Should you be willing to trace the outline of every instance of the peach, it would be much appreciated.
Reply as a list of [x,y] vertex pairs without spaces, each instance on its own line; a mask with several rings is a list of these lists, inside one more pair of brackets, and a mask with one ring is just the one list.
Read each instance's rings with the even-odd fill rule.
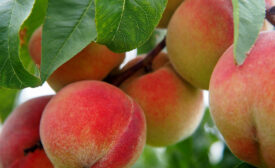
[[266,167],[275,168],[275,81],[275,31],[271,32],[265,32],[260,34],[254,46],[249,53],[243,65],[237,66],[234,61],[233,54],[233,50],[232,46],[225,52],[215,67],[210,83],[210,109],[215,122],[232,152],[240,159],[258,167]]
[[183,1],[184,0],[168,0],[165,10],[159,23],[157,27],[160,28],[167,28],[167,26],[173,14],[177,8]]
[[266,4],[266,7],[267,9],[273,6],[274,6],[275,2],[274,0],[265,0]]
[[[147,144],[154,146],[165,146],[173,144],[191,135],[195,130],[201,121],[203,114],[203,100],[202,91],[195,88],[178,76],[172,68],[165,53],[161,53],[153,60],[152,71],[148,73],[144,70],[139,71],[119,86],[129,95],[141,105],[145,113],[147,125]],[[136,59],[127,64],[124,70],[130,67],[142,57],[137,57]]]
[[53,166],[47,157],[44,151],[44,150],[39,149],[37,150],[36,150],[32,153],[29,154],[25,157],[21,159],[15,161],[10,167],[11,168],[53,168]]
[[[186,80],[196,87],[209,90],[209,83],[212,72],[219,58],[224,52],[233,42],[233,9],[231,0],[185,0],[178,8],[174,14],[168,26],[167,39],[167,49],[170,60],[177,72]],[[270,6],[272,2],[271,0],[266,0],[268,6]]]
[[[93,42],[90,44],[74,57],[70,60],[61,66],[51,75],[47,81],[52,88],[57,91],[64,87],[66,85],[77,81],[86,80],[101,80],[107,76],[111,70],[117,67],[121,64],[125,57],[125,53],[115,53],[110,50],[105,46]],[[29,43],[29,51],[32,58],[37,65],[40,66],[41,58],[41,45],[42,31],[42,27],[39,27],[34,33]]]
[[40,132],[42,143],[47,154],[55,167],[63,168],[64,167],[77,168],[81,167],[104,168],[119,168],[130,167],[136,160],[142,152],[145,142],[146,131],[145,118],[142,109],[128,96],[119,89],[107,83],[99,81],[81,81],[69,85],[62,89],[57,94],[49,103],[45,109],[41,121]]
[[37,144],[40,140],[39,133],[39,129],[40,119],[45,106],[50,100],[51,96],[45,96],[43,97],[35,98],[24,103],[16,108],[8,118],[4,124],[3,129],[0,135],[0,168],[33,168],[37,167],[44,168],[51,168],[53,167],[46,155],[43,149],[39,148],[28,152],[25,151],[31,148]]

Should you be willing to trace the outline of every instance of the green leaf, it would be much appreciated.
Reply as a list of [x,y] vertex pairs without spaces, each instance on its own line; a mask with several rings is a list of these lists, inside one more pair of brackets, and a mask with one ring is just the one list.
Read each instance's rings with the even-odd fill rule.
[[238,165],[234,168],[257,168],[246,163],[242,163]]
[[96,38],[95,16],[94,8],[94,4],[93,0],[48,0],[48,8],[45,23],[43,27],[42,40],[42,50],[41,73],[41,78],[43,82],[60,66],[69,60],[84,48],[92,41]]
[[265,0],[253,0],[249,1],[245,0],[232,0],[234,12],[233,11],[234,19],[234,53],[235,61],[236,61],[238,65],[240,65],[244,62],[247,55],[247,54],[252,46],[255,42],[260,31],[263,25],[265,16]]
[[106,0],[95,0],[96,12],[96,24],[98,36],[97,38],[97,42],[107,45],[111,50],[118,52],[124,52],[138,47],[145,43],[153,32],[155,28],[160,20],[163,12],[166,6],[167,0],[140,0],[136,1],[130,0],[118,0],[114,1]]
[[35,3],[34,7],[30,16],[29,17],[21,27],[20,36],[21,43],[20,52],[20,57],[25,68],[30,72],[34,73],[39,74],[39,72],[36,66],[30,56],[28,48],[28,44],[32,34],[43,22],[46,15],[47,6],[48,4],[48,0],[37,0]]
[[231,168],[235,166],[233,165],[239,164],[241,161],[234,155],[232,153],[227,146],[226,146],[224,150],[223,157],[222,161],[215,167],[220,168],[220,167],[225,168]]
[[148,146],[146,146],[142,154],[138,160],[137,161],[132,168],[165,168],[166,166],[164,158],[160,158],[160,155],[158,150],[152,147]]
[[156,29],[151,36],[143,45],[138,48],[137,49],[137,54],[139,55],[144,54],[149,52],[164,38],[166,34],[166,30],[164,29]]
[[33,0],[19,0],[21,1],[13,0],[2,0],[0,4],[0,47],[0,86],[11,88],[23,88],[28,86],[33,87],[40,85],[40,80],[27,71],[24,67],[20,59],[19,52],[19,43],[20,45],[19,34],[20,28],[24,21],[27,19],[31,12],[35,1]]
[[15,105],[16,100],[19,90],[3,88],[0,87],[0,119],[0,123],[3,123],[8,116],[12,111]]

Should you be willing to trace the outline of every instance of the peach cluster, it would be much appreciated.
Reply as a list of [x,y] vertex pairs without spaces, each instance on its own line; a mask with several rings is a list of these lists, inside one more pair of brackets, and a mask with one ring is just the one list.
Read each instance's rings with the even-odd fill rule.
[[[65,168],[127,168],[134,164],[142,152],[146,143],[153,146],[166,146],[174,144],[190,136],[196,130],[203,116],[203,100],[202,91],[192,86],[178,75],[174,70],[166,54],[161,52],[153,59],[151,67],[153,71],[147,71],[145,66],[135,73],[119,86],[115,86],[110,83],[100,81],[111,75],[122,74],[145,57],[140,56],[131,61],[122,69],[118,68],[125,57],[125,53],[115,53],[109,50],[106,46],[93,42],[71,59],[56,70],[47,81],[53,89],[57,92],[55,96],[40,97],[30,100],[17,107],[5,123],[0,138],[0,168],[30,167],[52,168],[50,167]],[[42,28],[40,27],[34,33],[29,44],[30,56],[39,67],[41,62],[41,48]]]
[[[264,32],[260,34],[255,44],[248,53],[244,64],[239,66],[235,64],[233,54],[233,9],[231,0],[169,0],[158,27],[167,29],[167,53],[163,52],[153,55],[139,56],[129,62],[123,68],[119,68],[125,57],[125,53],[116,53],[110,50],[104,45],[93,42],[88,45],[81,51],[51,74],[47,82],[56,91],[56,95],[34,98],[18,106],[7,119],[0,135],[0,168],[110,168],[128,168],[132,166],[141,154],[145,144],[157,147],[165,147],[176,143],[192,135],[200,123],[204,113],[203,94],[201,89],[210,90],[210,111],[215,122],[232,152],[240,159],[259,167],[275,167],[275,70],[275,32]],[[42,26],[33,33],[29,46],[29,53],[35,63],[40,67],[42,57],[41,50]],[[141,63],[146,63],[119,84],[111,83],[108,79],[127,73]],[[273,6],[273,0],[266,0],[266,8]],[[150,56],[153,58],[148,62],[144,61]]]
[[[172,16],[168,26],[166,43],[169,58],[174,68],[180,76],[195,87],[208,90],[209,88],[210,96],[210,111],[215,122],[232,152],[240,159],[258,167],[264,167],[271,168],[275,167],[275,106],[275,31],[265,31],[270,29],[266,21],[256,42],[247,54],[247,57],[243,65],[237,65],[234,60],[233,47],[233,33],[234,29],[233,18],[233,9],[231,0],[184,0],[179,6]],[[129,94],[137,98],[138,102],[149,109],[154,106],[145,103],[149,96],[141,96],[135,92],[131,94],[131,90],[138,90],[138,81],[148,79],[148,77],[143,79],[137,79],[128,89]],[[266,6],[266,10],[274,5],[274,0],[265,0]],[[166,111],[164,107],[159,104],[160,109]],[[147,90],[158,89],[155,86]],[[149,116],[148,127],[149,127],[151,118]],[[166,91],[170,87],[165,87]],[[145,90],[146,86],[141,88]],[[174,90],[179,89],[175,87]]]
[[[233,13],[232,0],[185,0],[176,10],[169,23],[167,33],[167,49],[170,60],[177,72],[186,80],[196,87],[208,90],[209,88],[209,83],[212,72],[218,60],[225,51],[233,42],[233,31],[234,27],[233,20]],[[266,0],[266,4],[267,8],[273,4],[273,0]],[[264,26],[264,29],[268,29],[268,26]]]

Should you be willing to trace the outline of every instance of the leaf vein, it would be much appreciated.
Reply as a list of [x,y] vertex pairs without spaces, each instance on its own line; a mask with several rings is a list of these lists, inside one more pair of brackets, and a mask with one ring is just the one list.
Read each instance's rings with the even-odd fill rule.
[[115,38],[117,33],[119,30],[121,24],[125,9],[126,1],[126,0],[123,1],[123,2],[121,14],[118,27],[117,26],[116,32],[115,30],[112,40],[113,42]]
[[[50,63],[52,63],[56,60],[57,56],[58,55],[59,55],[61,51],[64,47],[65,45],[71,37],[73,33],[74,32],[75,32],[77,28],[80,24],[81,22],[88,12],[88,11],[92,5],[93,1],[94,0],[90,0],[89,4],[88,5],[85,9],[82,14],[79,18],[77,24],[76,23],[68,37],[63,43],[60,48],[59,48],[57,53]],[[50,69],[48,67],[45,72],[47,75]]]

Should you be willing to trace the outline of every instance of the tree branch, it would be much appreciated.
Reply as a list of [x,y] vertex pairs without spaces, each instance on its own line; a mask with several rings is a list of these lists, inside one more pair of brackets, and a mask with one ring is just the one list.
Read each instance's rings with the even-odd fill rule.
[[266,10],[266,18],[274,27],[275,25],[275,6],[272,7]]
[[151,52],[147,54],[145,58],[141,60],[133,66],[125,71],[124,71],[120,73],[115,75],[109,76],[103,81],[105,81],[112,84],[116,86],[119,86],[120,84],[131,76],[139,70],[143,68],[150,69],[150,67],[154,58],[159,54],[166,45],[166,38],[164,38]]
[[39,150],[43,149],[43,147],[41,142],[40,139],[37,143],[32,146],[28,148],[24,149],[24,155],[28,155],[26,154],[33,152],[38,149],[41,149]]

